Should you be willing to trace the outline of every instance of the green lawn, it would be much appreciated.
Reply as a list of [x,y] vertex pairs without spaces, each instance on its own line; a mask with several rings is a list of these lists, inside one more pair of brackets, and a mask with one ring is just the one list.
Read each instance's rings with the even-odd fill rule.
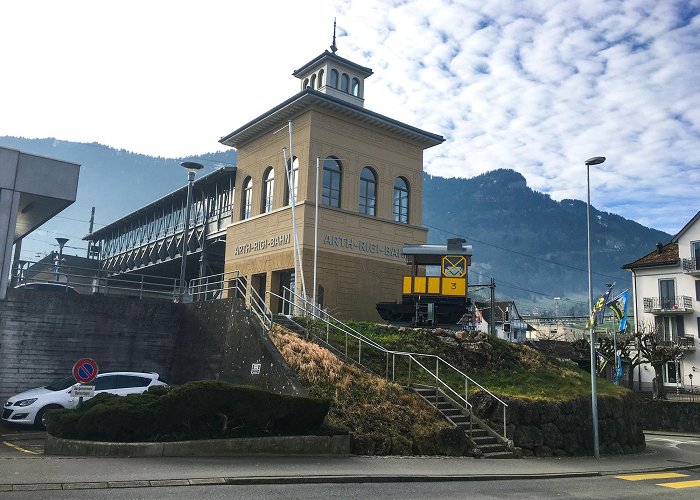
[[[352,328],[389,350],[425,354],[434,356],[414,356],[411,360],[407,355],[390,354],[332,328],[327,330],[325,326],[315,325],[315,334],[325,340],[341,354],[347,355],[386,379],[404,384],[410,382],[435,386],[435,374],[454,391],[453,395],[473,394],[479,389],[475,382],[486,388],[497,396],[536,400],[560,401],[590,396],[590,374],[574,365],[560,361],[528,347],[488,337],[491,348],[485,356],[476,355],[457,346],[443,343],[429,330],[406,329],[401,332],[377,324],[361,322],[349,322]],[[616,386],[599,376],[598,381],[598,394],[603,395],[620,395],[626,393],[627,389]],[[460,372],[465,373],[472,380],[466,380]],[[439,356],[443,361],[439,362],[435,356]]]

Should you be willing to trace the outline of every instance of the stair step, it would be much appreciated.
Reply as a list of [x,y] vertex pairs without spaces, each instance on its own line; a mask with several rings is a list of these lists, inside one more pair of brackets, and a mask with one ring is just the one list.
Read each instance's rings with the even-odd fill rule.
[[498,444],[496,438],[495,438],[491,436],[472,436],[472,440],[480,447],[483,445],[494,444]]
[[456,415],[463,415],[462,410],[453,407],[449,407],[451,408],[441,409],[442,413],[447,416]]
[[482,454],[483,458],[492,459],[510,459],[515,458],[515,456],[512,452],[508,451],[504,451],[500,452],[490,452]]
[[467,424],[469,418],[463,415],[455,415],[453,416],[449,416],[448,418],[455,423],[463,423]]
[[484,445],[479,445],[478,447],[482,452],[486,453],[501,452],[506,450],[506,448],[504,444],[486,444]]

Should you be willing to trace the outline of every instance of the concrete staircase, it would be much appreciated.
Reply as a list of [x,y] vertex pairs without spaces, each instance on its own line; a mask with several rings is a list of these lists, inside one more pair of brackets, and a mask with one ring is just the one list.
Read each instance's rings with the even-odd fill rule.
[[272,319],[273,323],[277,324],[288,330],[301,335],[305,334],[305,329],[293,320],[288,316],[280,314],[273,314]]
[[481,420],[472,415],[470,420],[470,413],[443,392],[433,387],[416,384],[412,384],[409,388],[430,404],[438,409],[446,419],[459,428],[463,430],[474,446],[482,452],[482,457],[494,459],[516,458],[511,442],[504,439]]

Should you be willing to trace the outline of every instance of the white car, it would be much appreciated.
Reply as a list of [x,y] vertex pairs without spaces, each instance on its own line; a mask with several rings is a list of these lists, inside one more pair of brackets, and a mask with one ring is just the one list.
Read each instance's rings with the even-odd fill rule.
[[4,404],[1,419],[5,422],[28,425],[45,426],[44,418],[45,412],[50,409],[72,409],[78,405],[78,398],[71,397],[71,390],[74,386],[87,385],[93,385],[95,389],[94,394],[107,393],[119,395],[137,394],[142,393],[154,386],[161,386],[168,387],[167,383],[162,380],[157,373],[125,372],[107,372],[98,374],[94,380],[88,384],[78,384],[73,377],[65,378],[43,387],[28,390],[11,397]]

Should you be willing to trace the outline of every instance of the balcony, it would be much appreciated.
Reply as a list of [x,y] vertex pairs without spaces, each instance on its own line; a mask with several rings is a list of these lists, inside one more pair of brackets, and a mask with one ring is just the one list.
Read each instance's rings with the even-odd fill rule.
[[678,337],[678,344],[680,348],[684,351],[693,351],[695,350],[695,346],[694,337],[693,337],[687,336],[689,337]]
[[693,301],[691,297],[687,296],[677,296],[673,297],[666,297],[662,298],[654,297],[644,297],[643,302],[644,312],[658,315],[661,314],[667,315],[672,314],[688,314],[693,312]]
[[682,264],[683,272],[692,276],[700,276],[700,262],[695,259],[682,259]]

